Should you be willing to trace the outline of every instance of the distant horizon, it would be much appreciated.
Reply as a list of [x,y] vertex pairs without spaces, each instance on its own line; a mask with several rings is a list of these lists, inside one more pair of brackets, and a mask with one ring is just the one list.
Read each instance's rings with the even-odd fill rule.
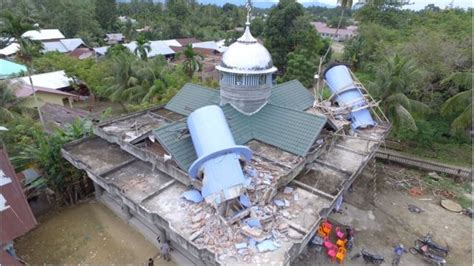
[[[470,0],[410,0],[410,4],[405,6],[403,8],[417,11],[422,9],[428,5],[433,4],[438,7],[443,9],[448,6],[452,3],[452,7],[465,9],[474,7],[473,6]],[[296,0],[300,3],[306,7],[311,6],[319,6],[329,8],[333,8],[338,7],[337,0]],[[244,0],[197,0],[198,3],[203,4],[214,4],[220,6],[229,3],[239,6],[245,5],[246,1]],[[279,0],[252,0],[252,4],[256,7],[261,8],[269,8],[279,2]],[[156,3],[162,3],[166,0],[151,0]],[[115,0],[118,2],[130,2],[133,0]],[[361,0],[355,0],[353,4],[355,5]]]

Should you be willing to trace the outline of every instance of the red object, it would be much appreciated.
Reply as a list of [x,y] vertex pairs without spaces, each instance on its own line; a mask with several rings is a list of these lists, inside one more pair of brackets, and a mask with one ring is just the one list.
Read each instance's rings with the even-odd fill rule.
[[338,251],[337,247],[332,247],[334,248],[328,249],[327,253],[328,257],[330,257],[331,260],[335,260],[336,258],[336,254],[337,256]]
[[334,244],[329,241],[327,236],[326,238],[325,236],[324,240],[323,245],[327,250],[328,248],[328,250],[333,248],[334,246]]
[[0,148],[0,177],[2,182],[0,182],[0,193],[6,201],[4,205],[0,204],[0,223],[1,227],[0,234],[0,240],[1,244],[6,244],[29,231],[36,226],[37,222],[27,201],[22,188],[16,176],[6,151]]
[[344,233],[341,231],[340,230],[339,226],[338,228],[337,226],[335,230],[336,232],[336,236],[340,239],[344,239],[345,237]]

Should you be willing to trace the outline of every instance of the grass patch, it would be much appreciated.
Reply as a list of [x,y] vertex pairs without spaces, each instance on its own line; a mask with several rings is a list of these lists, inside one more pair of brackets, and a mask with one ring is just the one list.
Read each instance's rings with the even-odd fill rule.
[[449,143],[443,144],[437,143],[433,143],[430,147],[422,146],[410,146],[403,150],[403,152],[409,154],[417,156],[423,158],[447,164],[464,167],[471,168],[472,166],[472,149],[471,145],[465,144],[459,144]]
[[472,200],[464,195],[467,193],[472,193],[472,185],[468,182],[459,183],[454,181],[453,179],[449,178],[444,175],[439,175],[441,176],[440,180],[435,180],[428,175],[424,175],[422,178],[423,183],[428,186],[432,190],[437,191],[445,190],[449,191],[453,193],[455,197],[453,200],[457,201],[463,208],[467,208],[472,206]]

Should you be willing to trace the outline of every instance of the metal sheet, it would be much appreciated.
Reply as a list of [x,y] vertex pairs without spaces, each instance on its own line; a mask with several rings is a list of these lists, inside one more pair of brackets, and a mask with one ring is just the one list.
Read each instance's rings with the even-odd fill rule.
[[0,175],[4,175],[12,181],[0,186],[0,193],[6,201],[3,209],[0,213],[0,223],[2,228],[0,231],[0,243],[7,243],[24,234],[36,226],[37,223],[24,194],[21,186],[16,176],[7,154],[5,150],[0,149]]

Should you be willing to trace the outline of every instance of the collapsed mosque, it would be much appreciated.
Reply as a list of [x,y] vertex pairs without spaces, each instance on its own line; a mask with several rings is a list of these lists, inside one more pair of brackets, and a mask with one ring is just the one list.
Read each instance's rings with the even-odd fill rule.
[[170,240],[173,247],[190,261],[186,263],[204,265],[246,263],[262,263],[289,264],[299,255],[314,235],[320,223],[342,200],[343,195],[372,159],[390,128],[390,123],[348,68],[343,65],[334,65],[326,69],[324,78],[333,95],[325,101],[319,101],[296,80],[274,86],[272,75],[276,72],[270,53],[251,34],[248,18],[245,33],[224,54],[219,69],[220,89],[212,89],[187,83],[167,104],[100,123],[94,127],[94,135],[66,144],[61,154],[76,167],[85,171],[94,183],[97,198],[138,228],[150,241],[159,238]]

